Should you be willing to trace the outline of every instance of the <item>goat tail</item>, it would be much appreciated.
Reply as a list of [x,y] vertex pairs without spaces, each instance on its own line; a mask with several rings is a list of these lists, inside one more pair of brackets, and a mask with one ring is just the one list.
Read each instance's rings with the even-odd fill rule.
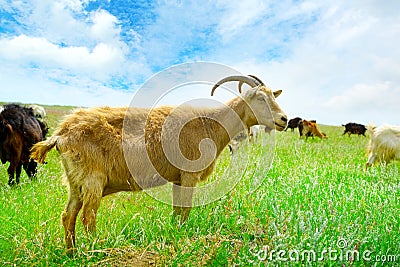
[[366,127],[370,135],[372,136],[376,128],[376,127],[373,123],[369,123]]
[[45,161],[46,156],[49,151],[56,145],[59,137],[58,135],[54,135],[52,136],[46,140],[39,142],[34,145],[33,146],[30,151],[31,152],[30,156],[32,160],[33,159],[37,162],[43,164]]

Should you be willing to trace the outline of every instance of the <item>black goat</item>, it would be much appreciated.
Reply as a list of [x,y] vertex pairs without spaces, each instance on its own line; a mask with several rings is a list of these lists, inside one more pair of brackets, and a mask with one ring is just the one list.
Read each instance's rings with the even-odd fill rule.
[[286,132],[288,128],[291,128],[292,131],[294,131],[294,129],[298,127],[299,124],[302,120],[302,118],[298,117],[294,117],[296,118],[293,118],[289,120],[286,128],[285,129]]
[[367,130],[366,126],[361,124],[355,123],[348,123],[344,125],[341,125],[345,127],[345,129],[343,135],[347,133],[350,137],[351,134],[356,134],[366,136],[365,133]]
[[0,158],[2,163],[10,162],[8,169],[8,173],[9,179],[8,183],[10,186],[14,184],[14,172],[16,175],[16,182],[18,185],[21,172],[21,168],[23,167],[29,177],[31,177],[36,174],[37,163],[30,159],[30,148],[36,143],[43,140],[48,130],[46,125],[35,117],[32,109],[30,108],[22,107],[16,104],[3,105],[4,107],[0,114]]

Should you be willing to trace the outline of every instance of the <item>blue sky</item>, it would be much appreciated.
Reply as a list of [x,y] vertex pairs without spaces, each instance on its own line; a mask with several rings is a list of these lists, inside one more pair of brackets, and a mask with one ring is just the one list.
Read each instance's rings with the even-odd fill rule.
[[136,90],[155,74],[175,64],[204,61],[224,64],[244,74],[255,74],[272,88],[285,90],[278,101],[289,117],[299,116],[327,124],[340,124],[348,122],[400,124],[400,51],[397,44],[400,39],[400,1],[345,0],[331,1],[234,1],[178,1],[82,0],[42,0],[20,1],[0,0],[0,101],[30,103],[87,106],[109,105],[113,106],[128,105]]

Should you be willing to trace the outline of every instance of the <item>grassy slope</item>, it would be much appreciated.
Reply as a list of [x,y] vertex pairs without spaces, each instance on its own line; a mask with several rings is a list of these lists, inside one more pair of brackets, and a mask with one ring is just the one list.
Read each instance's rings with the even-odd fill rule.
[[[24,173],[21,185],[14,188],[7,187],[6,164],[0,168],[0,264],[33,265],[119,265],[126,264],[138,266],[151,262],[158,265],[185,266],[212,265],[258,265],[283,263],[279,261],[264,260],[263,251],[282,250],[288,252],[313,250],[320,253],[326,248],[338,249],[337,241],[347,241],[342,252],[356,250],[360,252],[371,251],[370,257],[374,259],[376,255],[398,255],[397,264],[400,256],[399,216],[400,212],[400,165],[395,163],[383,168],[378,166],[366,173],[363,171],[367,138],[355,136],[341,136],[342,127],[320,126],[330,138],[326,140],[315,139],[305,142],[299,139],[297,133],[286,132],[277,134],[276,154],[273,165],[259,189],[250,195],[241,184],[222,198],[206,206],[194,208],[187,222],[179,228],[172,218],[172,208],[142,193],[119,193],[103,200],[98,216],[97,233],[93,238],[86,238],[81,223],[77,223],[78,251],[73,258],[64,254],[63,230],[60,224],[60,215],[67,200],[67,192],[60,179],[62,173],[57,153],[53,150],[47,158],[48,164],[40,167],[37,179],[30,182]],[[69,107],[45,107],[49,114],[49,124],[53,129],[61,115],[69,111]],[[350,265],[351,261],[340,258],[338,252],[336,261],[323,260],[327,266]],[[353,267],[373,264],[361,261],[353,261]],[[300,265],[306,262],[296,261],[291,265]],[[319,266],[322,262],[315,262],[310,265]],[[228,157],[221,163],[226,164]]]

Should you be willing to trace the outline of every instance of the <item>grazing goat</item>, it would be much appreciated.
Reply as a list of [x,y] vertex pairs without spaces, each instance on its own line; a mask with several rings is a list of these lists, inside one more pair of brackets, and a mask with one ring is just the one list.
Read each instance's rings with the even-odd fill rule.
[[[303,135],[303,120],[302,120],[298,122],[298,128],[300,137],[304,136]],[[312,136],[311,132],[307,132],[309,133],[306,133],[308,137]],[[316,123],[316,120],[311,120],[308,122]]]
[[262,133],[262,132],[270,134],[270,132],[274,129],[272,128],[267,126],[261,125],[255,125],[251,127],[250,127],[249,131],[249,135],[250,141],[256,141]]
[[252,141],[257,140],[258,135],[262,133],[262,131],[269,134],[273,129],[269,127],[262,125],[255,125],[250,127],[248,133],[246,131],[242,131],[229,142],[228,147],[230,151],[230,154],[233,154],[239,149],[241,142],[249,137],[249,140]]
[[[261,124],[281,131],[286,127],[287,119],[285,114],[275,101],[282,91],[280,90],[273,92],[255,78],[246,76],[229,76],[219,81],[211,90],[211,96],[217,87],[226,82],[237,81],[246,83],[252,88],[231,100],[225,106],[216,108],[200,108],[188,106],[172,107],[160,107],[152,109],[140,108],[112,108],[108,107],[85,109],[80,109],[65,117],[51,137],[33,147],[31,157],[41,164],[44,160],[47,154],[55,145],[60,155],[69,189],[69,199],[65,210],[62,215],[62,223],[65,230],[65,239],[67,251],[75,246],[75,225],[78,212],[82,209],[81,220],[87,233],[95,231],[96,215],[102,197],[121,191],[136,191],[162,185],[168,182],[173,183],[172,193],[174,214],[179,215],[182,223],[188,216],[192,205],[193,189],[199,181],[203,181],[211,174],[217,157],[232,138],[245,129],[257,124]],[[168,145],[178,139],[178,146],[169,151]]]
[[273,129],[269,127],[262,125],[255,125],[251,127],[250,128],[250,135],[249,133],[250,138],[257,138],[257,134],[258,135],[262,133],[262,131],[269,134]]
[[44,119],[45,119],[46,115],[46,111],[45,111],[44,107],[34,104],[32,105],[30,105],[27,107],[32,109],[34,114],[37,118]]
[[367,149],[367,153],[368,159],[366,164],[365,169],[366,170],[371,166],[378,163],[387,164],[394,160],[400,160],[400,126],[394,126],[384,125],[376,128],[372,125],[368,125],[367,128],[370,134],[370,138],[369,143]]
[[306,120],[302,120],[299,124],[299,129],[300,137],[304,135],[306,138],[307,141],[308,137],[312,137],[316,136],[322,138],[327,138],[327,136],[319,130],[315,120],[308,121]]
[[365,136],[365,133],[367,130],[366,126],[361,124],[355,123],[348,123],[344,125],[341,125],[345,127],[345,129],[343,135],[347,134],[346,133],[350,136],[352,134],[356,134]]
[[36,143],[43,140],[47,132],[47,127],[34,116],[32,109],[23,107],[16,104],[10,104],[4,106],[2,111],[0,113],[0,158],[3,164],[10,162],[8,169],[8,174],[9,178],[8,183],[11,187],[14,183],[14,173],[16,183],[19,183],[22,166],[30,179],[36,172],[37,163],[30,159],[30,148]]
[[296,118],[293,118],[289,120],[286,128],[285,130],[286,132],[288,128],[291,128],[292,133],[296,127],[297,128],[299,124],[302,120],[302,118],[298,117],[294,117]]
[[241,142],[248,138],[248,134],[245,132],[247,131],[242,131],[229,142],[228,147],[231,155],[233,154],[239,149]]

